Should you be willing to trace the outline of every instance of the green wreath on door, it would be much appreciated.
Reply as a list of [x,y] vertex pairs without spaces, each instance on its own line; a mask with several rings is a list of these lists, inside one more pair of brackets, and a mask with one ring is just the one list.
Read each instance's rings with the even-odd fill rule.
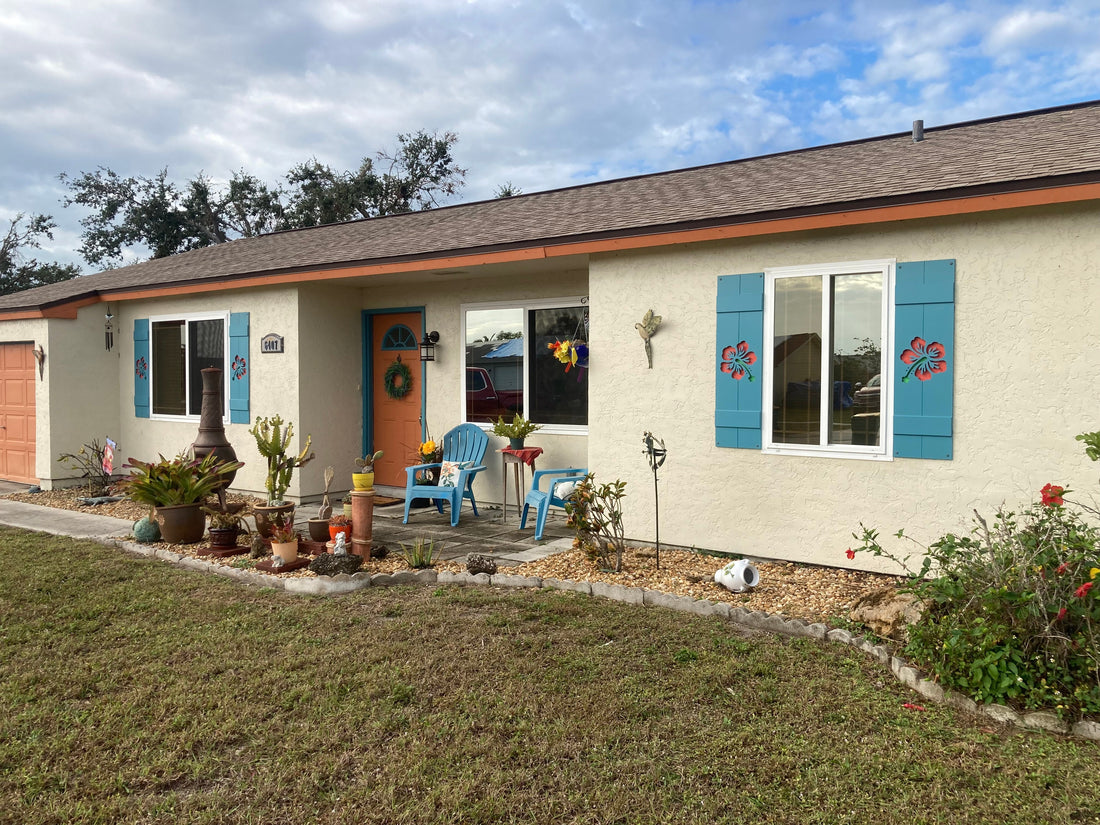
[[397,359],[387,369],[384,375],[384,387],[388,397],[399,400],[405,397],[412,388],[412,373],[408,366]]

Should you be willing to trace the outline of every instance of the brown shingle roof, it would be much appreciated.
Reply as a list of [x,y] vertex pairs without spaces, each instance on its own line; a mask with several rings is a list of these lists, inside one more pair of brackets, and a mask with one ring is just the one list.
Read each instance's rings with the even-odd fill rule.
[[1100,101],[927,129],[924,140],[914,144],[910,132],[699,167],[413,213],[248,238],[100,273],[0,298],[0,311],[46,306],[107,290],[134,289],[271,272],[321,268],[350,263],[380,263],[477,251],[541,246],[585,239],[637,235],[702,225],[739,223],[786,214],[809,214],[863,207],[882,202],[916,202],[996,188],[1006,191],[1100,179]]

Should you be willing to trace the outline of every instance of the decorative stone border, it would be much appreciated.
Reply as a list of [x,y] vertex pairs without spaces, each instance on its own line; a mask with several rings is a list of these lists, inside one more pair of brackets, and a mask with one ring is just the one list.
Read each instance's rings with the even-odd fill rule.
[[417,584],[423,585],[488,586],[563,590],[630,604],[664,608],[702,616],[718,616],[743,627],[795,637],[806,637],[860,649],[889,668],[896,678],[928,701],[1025,729],[1045,731],[1100,741],[1100,721],[1081,720],[1071,725],[1049,711],[1020,713],[1005,705],[995,704],[980,705],[971,699],[923,677],[919,671],[881,645],[843,629],[831,629],[823,623],[812,623],[732,606],[724,602],[713,602],[651,590],[608,583],[564,580],[505,574],[473,574],[431,570],[401,571],[390,574],[362,572],[325,577],[283,577],[214,564],[205,560],[116,538],[107,542],[134,554],[166,560],[185,568],[220,575],[257,586],[284,589],[287,593],[314,595],[342,594],[365,588]]

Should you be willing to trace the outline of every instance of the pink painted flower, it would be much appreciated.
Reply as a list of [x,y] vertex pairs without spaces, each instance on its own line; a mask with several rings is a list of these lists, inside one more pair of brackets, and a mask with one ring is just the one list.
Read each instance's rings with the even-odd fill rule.
[[733,379],[740,380],[747,375],[750,382],[755,380],[749,368],[757,359],[756,354],[750,350],[747,341],[743,340],[735,346],[728,346],[723,349],[722,356],[723,362],[720,367],[722,371],[730,374]]
[[946,372],[945,347],[940,343],[936,342],[928,343],[922,338],[918,336],[911,339],[910,348],[904,350],[900,357],[902,362],[911,366],[902,379],[905,384],[909,382],[911,374],[915,373],[918,380],[927,381],[935,374]]
[[1081,585],[1075,592],[1075,596],[1078,598],[1084,598],[1093,587],[1093,582],[1089,581]]
[[1065,491],[1064,487],[1047,483],[1041,490],[1041,503],[1046,506],[1064,505],[1063,495]]

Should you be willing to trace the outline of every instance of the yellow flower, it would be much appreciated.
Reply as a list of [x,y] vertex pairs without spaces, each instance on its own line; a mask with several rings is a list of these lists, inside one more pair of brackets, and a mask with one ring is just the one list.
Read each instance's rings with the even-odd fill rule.
[[1095,579],[1098,574],[1100,574],[1100,568],[1094,568],[1096,567],[1090,569],[1090,579]]

